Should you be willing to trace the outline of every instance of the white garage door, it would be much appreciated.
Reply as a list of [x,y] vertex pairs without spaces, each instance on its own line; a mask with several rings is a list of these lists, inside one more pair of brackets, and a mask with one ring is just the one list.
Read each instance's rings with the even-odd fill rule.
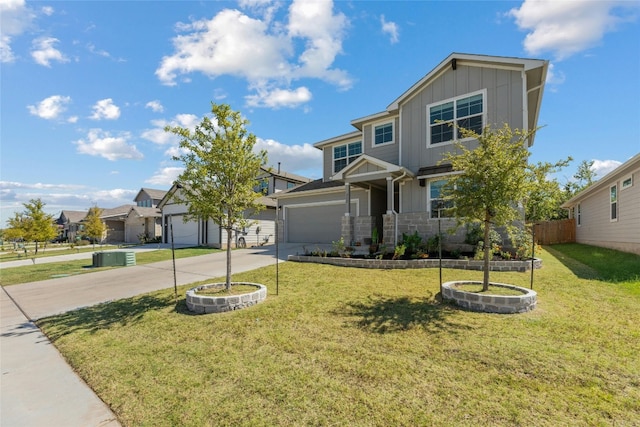
[[[198,235],[199,232],[198,221],[190,221],[184,224],[182,215],[176,215],[171,217],[171,221],[173,225],[173,240],[175,245],[188,245],[197,246],[199,242]],[[171,243],[171,233],[169,229],[169,234],[167,237],[167,242]]]
[[[337,203],[337,204],[295,207],[288,207],[286,211],[287,234],[287,241],[293,243],[331,243],[340,239],[341,236],[342,218],[345,212],[345,207],[344,203]],[[351,212],[356,212],[356,205],[352,204]]]

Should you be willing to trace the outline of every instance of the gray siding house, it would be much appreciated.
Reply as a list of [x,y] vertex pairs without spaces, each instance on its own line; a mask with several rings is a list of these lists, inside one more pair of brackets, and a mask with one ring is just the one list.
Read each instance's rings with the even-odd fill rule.
[[[384,245],[395,245],[404,233],[418,232],[424,239],[437,233],[441,187],[452,172],[450,166],[440,164],[444,153],[453,148],[453,142],[460,138],[451,123],[481,132],[485,124],[500,128],[505,122],[512,127],[528,130],[537,127],[539,113],[549,61],[541,60],[453,53],[380,112],[350,121],[355,131],[318,142],[314,146],[323,151],[323,178],[276,195],[278,201],[279,239],[285,242],[328,243],[344,238],[346,243],[366,243],[376,228]],[[442,225],[444,230],[455,223],[453,219],[445,218]],[[478,143],[474,140],[462,140],[471,148]],[[451,241],[462,240],[461,231]]]
[[563,204],[563,208],[569,209],[570,217],[575,218],[576,234],[576,241],[580,243],[609,248],[632,253],[640,254],[640,153],[639,153],[599,180],[591,185]]

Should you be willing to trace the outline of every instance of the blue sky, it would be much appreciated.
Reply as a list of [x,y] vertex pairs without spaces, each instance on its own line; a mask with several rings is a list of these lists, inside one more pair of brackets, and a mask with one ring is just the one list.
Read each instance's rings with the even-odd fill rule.
[[394,1],[305,1],[283,2],[262,0],[220,1],[40,1],[0,0],[0,102],[0,186],[1,226],[30,199],[42,198],[48,212],[57,216],[62,209],[85,210],[95,204],[106,209],[131,202],[141,187],[168,189],[179,172],[180,164],[171,160],[178,141],[161,130],[167,124],[191,127],[210,111],[210,102],[227,103],[250,121],[249,130],[258,137],[258,147],[267,149],[271,165],[280,162],[284,170],[316,178],[321,176],[320,152],[311,144],[354,130],[349,121],[380,111],[453,52],[548,59],[552,62],[541,109],[540,126],[530,160],[554,162],[571,155],[575,162],[556,177],[562,182],[569,180],[581,160],[593,160],[599,177],[640,151],[640,1],[474,1],[470,2]]

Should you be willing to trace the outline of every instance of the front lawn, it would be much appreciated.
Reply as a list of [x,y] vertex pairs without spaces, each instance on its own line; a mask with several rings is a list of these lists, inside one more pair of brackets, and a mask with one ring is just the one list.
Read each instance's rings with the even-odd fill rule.
[[[512,315],[473,313],[438,303],[438,270],[370,270],[288,262],[280,265],[279,295],[276,295],[275,266],[236,275],[233,280],[264,283],[270,291],[266,301],[248,309],[223,314],[193,315],[186,310],[184,292],[195,284],[182,287],[177,305],[170,289],[43,319],[38,323],[70,363],[127,426],[300,425],[373,426],[461,425],[476,426],[640,425],[640,296],[631,278],[622,284],[567,256],[564,247],[543,252],[544,268],[535,272],[534,288],[538,293],[538,308],[531,313]],[[529,287],[529,273],[491,273],[491,280]],[[480,280],[482,272],[444,270],[443,280]],[[640,257],[627,268],[638,268]]]

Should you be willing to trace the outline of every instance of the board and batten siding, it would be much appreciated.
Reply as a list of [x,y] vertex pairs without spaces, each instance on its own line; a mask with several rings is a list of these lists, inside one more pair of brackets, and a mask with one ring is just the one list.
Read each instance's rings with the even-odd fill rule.
[[519,71],[479,67],[461,66],[454,70],[450,69],[427,85],[420,91],[401,106],[401,159],[401,165],[415,172],[421,167],[436,165],[442,158],[443,153],[452,149],[452,144],[448,143],[427,147],[428,117],[427,106],[436,103],[486,89],[485,112],[486,124],[500,127],[506,122],[513,128],[522,128],[524,124],[523,85],[523,73]]
[[[580,202],[581,207],[580,212],[581,217],[580,225],[576,225],[576,242],[581,243],[621,250],[640,254],[640,170],[636,170],[632,173],[633,185],[622,190],[622,181],[630,176],[630,174],[613,177],[602,188],[590,195]],[[618,186],[618,217],[616,221],[610,221],[610,189],[616,182]]]
[[[400,136],[399,129],[399,117],[396,116],[385,119],[379,120],[363,126],[363,153],[384,161],[394,164],[399,164],[399,140]],[[388,143],[377,146],[373,146],[374,132],[375,126],[383,125],[392,122],[393,122],[393,130],[394,134],[393,139],[393,143]]]

